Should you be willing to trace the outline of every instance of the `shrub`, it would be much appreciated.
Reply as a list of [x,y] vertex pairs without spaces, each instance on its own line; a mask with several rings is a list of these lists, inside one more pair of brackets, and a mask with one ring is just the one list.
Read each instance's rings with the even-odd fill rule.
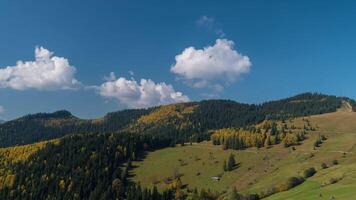
[[338,160],[333,160],[332,163],[334,165],[338,165]]
[[298,176],[299,177],[291,177],[288,179],[283,183],[279,184],[279,185],[268,188],[268,189],[261,192],[257,195],[260,199],[262,199],[272,195],[276,193],[286,191],[304,182],[306,180],[302,177]]
[[320,146],[322,143],[323,142],[319,139],[317,139],[314,143],[314,147],[320,147]]
[[343,179],[341,178],[343,177],[336,177],[338,178],[333,177],[331,178],[327,181],[322,184],[322,186],[325,186],[337,183],[338,182]]
[[329,180],[329,184],[334,184],[338,182],[340,180],[336,178],[330,178]]
[[294,187],[304,182],[306,180],[302,177],[292,177],[287,180],[287,184],[290,186],[289,189]]
[[274,187],[271,187],[259,193],[258,196],[262,199],[266,197],[270,196],[278,192],[276,187],[272,186]]
[[322,163],[321,166],[322,169],[326,169],[328,167],[326,163]]
[[304,176],[304,178],[308,178],[312,176],[316,173],[316,169],[313,167],[306,169],[303,174]]
[[278,186],[278,190],[279,192],[286,191],[304,182],[306,180],[302,177],[290,177],[286,182],[281,184]]
[[300,140],[299,139],[297,135],[295,134],[288,134],[284,137],[283,141],[284,147],[289,147],[294,145],[298,145]]
[[257,195],[259,194],[247,194],[249,195],[245,195],[243,198],[246,200],[258,200],[261,198]]

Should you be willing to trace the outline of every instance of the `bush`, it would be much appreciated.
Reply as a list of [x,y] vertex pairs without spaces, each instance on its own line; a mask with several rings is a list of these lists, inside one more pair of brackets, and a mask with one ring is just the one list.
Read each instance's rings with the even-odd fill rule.
[[283,183],[279,184],[279,185],[268,188],[268,189],[261,192],[257,195],[260,199],[262,199],[272,195],[276,193],[286,191],[304,182],[306,180],[302,177],[298,176],[299,177],[291,177],[288,179]]
[[334,184],[338,182],[340,180],[336,178],[330,178],[329,183],[330,184]]
[[294,187],[304,182],[306,180],[302,177],[292,177],[287,180],[287,184],[290,186],[289,189]]
[[338,165],[338,160],[333,160],[332,163],[334,165]]
[[337,178],[333,177],[331,178],[322,184],[322,186],[325,186],[337,183],[338,182],[343,179],[341,178],[343,177],[339,177]]
[[272,186],[274,187],[269,187],[269,188],[259,193],[258,196],[262,199],[266,197],[270,196],[278,192],[276,187]]
[[258,200],[261,198],[256,194],[247,194],[249,195],[245,195],[243,198],[246,200]]
[[281,184],[278,186],[278,190],[279,192],[286,191],[304,182],[306,180],[302,177],[290,177],[286,182]]
[[326,169],[328,167],[326,163],[322,163],[321,166],[322,169]]
[[316,169],[313,167],[306,169],[303,174],[304,176],[304,178],[308,178],[312,176],[316,173]]
[[284,147],[289,147],[294,145],[298,145],[300,140],[299,139],[297,135],[295,134],[287,134],[283,140]]
[[323,142],[319,139],[317,139],[314,143],[314,147],[320,147],[320,146],[322,143]]

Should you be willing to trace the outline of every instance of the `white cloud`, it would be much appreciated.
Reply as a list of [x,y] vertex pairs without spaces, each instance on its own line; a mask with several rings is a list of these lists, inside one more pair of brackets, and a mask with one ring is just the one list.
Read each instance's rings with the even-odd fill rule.
[[6,110],[5,109],[4,107],[0,105],[0,113],[2,113]]
[[107,81],[112,81],[116,80],[116,77],[114,72],[112,72],[108,75],[110,76],[104,76],[104,80]]
[[204,15],[203,14],[196,22],[196,24],[200,27],[206,28],[209,31],[214,33],[220,37],[222,38],[225,37],[226,34],[225,33],[219,26],[216,21],[215,18]]
[[134,76],[135,75],[133,71],[131,70],[130,70],[127,72],[131,75],[129,76]]
[[243,55],[237,52],[234,48],[234,42],[226,39],[217,39],[215,45],[205,47],[202,49],[197,49],[193,47],[186,48],[183,52],[175,57],[175,64],[171,68],[171,72],[176,74],[187,83],[196,88],[202,88],[207,87],[215,90],[221,91],[223,88],[222,84],[228,84],[233,82],[243,74],[248,73],[252,64],[251,63],[249,57]]
[[210,26],[214,24],[215,23],[215,19],[211,17],[204,15],[200,17],[196,22],[198,25],[203,26]]
[[0,88],[11,88],[17,90],[33,89],[42,90],[74,89],[80,85],[79,81],[74,78],[75,71],[76,73],[76,68],[70,65],[67,59],[62,57],[53,56],[53,53],[46,49],[42,47],[36,47],[35,52],[35,61],[18,61],[15,66],[8,66],[0,69]]
[[116,79],[114,76],[114,79],[106,81],[98,87],[99,93],[103,97],[116,99],[121,103],[130,108],[141,108],[159,105],[164,104],[176,103],[181,102],[185,102],[190,101],[188,97],[180,92],[176,92],[173,87],[174,86],[164,83],[156,83],[149,79],[141,79],[139,83],[133,79],[129,80],[125,78],[121,77]]

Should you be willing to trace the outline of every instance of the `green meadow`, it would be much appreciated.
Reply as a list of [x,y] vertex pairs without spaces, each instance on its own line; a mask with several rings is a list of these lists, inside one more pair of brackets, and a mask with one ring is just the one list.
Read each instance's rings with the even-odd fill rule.
[[[341,109],[337,112],[294,119],[287,122],[288,126],[295,125],[297,130],[302,128],[307,120],[317,130],[308,132],[307,137],[300,145],[286,148],[281,144],[275,145],[270,148],[250,148],[243,150],[222,150],[221,146],[213,145],[209,142],[195,143],[150,152],[143,161],[133,162],[135,167],[132,173],[132,179],[148,187],[156,186],[161,189],[166,188],[168,179],[179,174],[183,184],[189,188],[204,188],[220,192],[228,191],[235,187],[241,193],[261,193],[293,176],[302,176],[305,169],[312,167],[316,169],[317,173],[298,186],[287,191],[275,194],[266,198],[270,200],[289,199],[353,199],[356,195],[356,156],[354,151],[356,142],[356,113],[345,109]],[[238,165],[233,171],[224,172],[223,164],[230,154],[234,155]],[[327,138],[319,147],[314,148],[314,143],[321,134]],[[211,179],[216,176],[221,177],[219,181]],[[326,164],[322,167],[322,163]]]

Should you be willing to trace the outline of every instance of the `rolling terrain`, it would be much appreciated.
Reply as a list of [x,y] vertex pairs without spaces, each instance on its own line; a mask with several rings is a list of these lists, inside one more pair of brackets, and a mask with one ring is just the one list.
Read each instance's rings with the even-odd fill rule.
[[244,104],[229,100],[205,100],[198,102],[193,102],[159,106],[146,109],[130,109],[109,113],[103,117],[96,119],[92,119],[86,120],[78,118],[68,111],[64,110],[51,113],[44,113],[32,114],[0,124],[0,147],[6,147],[25,144],[30,144],[36,142],[58,138],[68,135],[74,134],[127,132],[153,134],[158,134],[176,139],[172,143],[180,143],[188,140],[199,141],[206,138],[206,131],[213,129],[232,127],[238,128],[259,123],[267,119],[284,119],[323,113],[335,112],[345,100],[351,103],[352,106],[356,105],[354,101],[348,98],[312,93],[304,93],[295,96],[279,100],[272,101],[261,104]]
[[[274,195],[266,199],[338,199],[354,199],[356,193],[354,189],[356,185],[356,157],[355,153],[356,139],[356,127],[355,123],[356,119],[356,113],[348,109],[342,108],[338,112],[312,116],[307,118],[312,122],[318,125],[319,129],[314,133],[316,134],[320,133],[325,135],[329,138],[317,149],[311,162],[316,164],[315,161],[323,162],[330,161],[330,159],[338,159],[338,165],[321,170],[316,173],[316,175],[309,179],[304,183],[288,191]],[[300,118],[296,123],[301,122]],[[332,184],[333,180],[338,180]]]
[[[134,163],[137,167],[133,170],[134,180],[143,184],[143,185],[165,187],[164,180],[178,171],[181,175],[182,183],[194,188],[206,188],[220,192],[230,191],[233,186],[243,193],[261,193],[293,176],[302,176],[305,169],[312,167],[316,169],[317,173],[298,186],[290,190],[267,197],[266,199],[328,199],[332,198],[339,199],[352,199],[356,194],[354,188],[356,184],[356,157],[355,153],[356,143],[356,113],[351,110],[348,104],[336,112],[293,119],[288,122],[289,126],[294,125],[299,129],[303,128],[307,121],[317,128],[317,130],[308,132],[307,139],[297,146],[286,148],[281,144],[268,148],[250,148],[243,150],[222,150],[221,146],[213,145],[209,142],[200,143],[159,150],[151,153],[142,161]],[[227,159],[230,153],[234,154],[239,164],[238,168],[230,172],[224,172],[222,166],[223,161]],[[318,147],[314,148],[314,143],[320,134],[328,138]],[[218,175],[222,176],[220,181],[215,181],[210,178]],[[326,166],[324,170],[322,166],[324,162]],[[337,164],[333,163],[336,159]]]
[[[145,109],[126,110],[110,113],[101,118],[89,120],[79,119],[66,110],[53,113],[42,113],[25,116],[0,125],[0,178],[0,199],[163,199],[347,199],[352,199],[356,194],[353,190],[356,184],[356,146],[356,122],[355,101],[349,98],[310,93],[304,93],[293,97],[261,104],[243,104],[227,100],[212,100],[168,105]],[[231,158],[234,162],[230,166]]]

